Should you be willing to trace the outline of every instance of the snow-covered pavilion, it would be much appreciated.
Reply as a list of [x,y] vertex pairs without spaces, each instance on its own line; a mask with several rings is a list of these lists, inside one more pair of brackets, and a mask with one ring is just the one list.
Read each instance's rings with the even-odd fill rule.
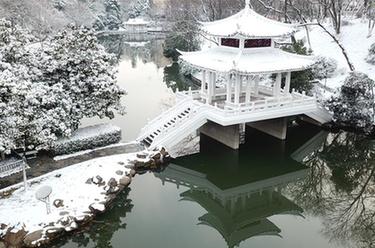
[[[197,131],[218,140],[234,149],[238,149],[242,134],[246,124],[282,139],[286,139],[286,116],[306,115],[318,122],[322,123],[330,121],[330,116],[320,110],[317,104],[316,98],[291,89],[291,73],[308,69],[314,62],[314,57],[294,54],[284,51],[278,47],[278,41],[288,39],[298,28],[298,24],[288,24],[269,19],[256,13],[250,6],[250,1],[246,0],[246,5],[240,12],[222,20],[201,23],[201,32],[212,40],[216,41],[217,45],[206,50],[191,52],[181,52],[180,60],[198,71],[197,75],[201,85],[199,90],[192,90],[176,93],[177,101],[175,105],[147,124],[142,130],[139,140],[151,148],[162,146],[169,148],[176,146],[191,134]],[[270,75],[274,75],[275,80],[270,80]],[[233,135],[224,135],[229,132]]]
[[[260,15],[250,8],[248,0],[244,9],[232,16],[218,21],[201,23],[203,32],[217,41],[218,46],[204,51],[192,52],[181,52],[182,56],[179,58],[192,67],[202,71],[200,79],[202,83],[201,92],[201,97],[210,104],[225,97],[225,103],[232,107],[241,104],[249,104],[253,101],[273,97],[278,98],[282,96],[288,96],[290,92],[291,73],[297,71],[305,70],[314,63],[314,59],[310,56],[306,56],[298,55],[286,52],[277,47],[277,40],[291,36],[297,29],[296,24],[288,24],[275,21],[267,18]],[[276,79],[274,84],[268,87],[268,91],[264,92],[259,88],[260,81],[263,75],[269,75],[276,74]],[[225,83],[225,89],[221,90],[217,84],[221,82],[217,78],[223,78]]]

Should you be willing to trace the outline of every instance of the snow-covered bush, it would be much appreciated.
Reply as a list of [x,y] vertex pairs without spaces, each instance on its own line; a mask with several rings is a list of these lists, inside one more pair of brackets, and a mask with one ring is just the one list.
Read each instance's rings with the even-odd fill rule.
[[375,110],[374,91],[375,82],[365,74],[357,72],[352,72],[345,80],[343,85],[338,93],[326,102],[328,109],[333,112],[333,122],[337,125],[346,128],[363,131],[367,133],[373,131]]
[[51,151],[56,155],[67,154],[76,152],[95,148],[117,143],[121,141],[121,130],[120,128],[110,124],[101,124],[99,125],[91,126],[79,129],[73,133],[71,137],[58,139],[52,146]]
[[319,56],[314,64],[311,68],[312,74],[313,72],[313,77],[320,80],[332,77],[337,69],[337,61],[331,58],[323,57],[324,56]]
[[372,44],[369,50],[368,55],[366,58],[366,62],[370,63],[371,64],[375,65],[375,43],[373,44]]

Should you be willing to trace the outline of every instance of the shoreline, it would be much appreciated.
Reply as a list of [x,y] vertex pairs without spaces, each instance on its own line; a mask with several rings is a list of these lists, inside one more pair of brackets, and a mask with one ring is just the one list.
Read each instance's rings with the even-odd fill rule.
[[[170,156],[163,148],[152,151],[143,151],[96,158],[53,171],[30,180],[28,190],[24,191],[22,182],[0,190],[0,247],[38,247],[47,245],[64,235],[88,225],[94,220],[97,215],[105,212],[121,192],[129,186],[138,169],[157,169],[168,163]],[[46,215],[46,205],[35,198],[35,193],[39,188],[48,184],[54,186],[50,199],[51,214]]]

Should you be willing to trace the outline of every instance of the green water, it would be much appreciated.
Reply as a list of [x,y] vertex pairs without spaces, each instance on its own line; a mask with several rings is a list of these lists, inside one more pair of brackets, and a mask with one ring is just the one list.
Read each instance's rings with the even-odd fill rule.
[[[95,223],[83,231],[58,242],[55,247],[73,248],[77,247],[180,248],[214,248],[237,247],[284,248],[375,247],[375,178],[374,141],[352,134],[322,132],[319,128],[301,123],[292,123],[288,130],[287,142],[283,142],[251,129],[246,130],[246,143],[238,151],[234,151],[206,137],[201,138],[201,153],[175,160],[161,173],[148,173],[136,176],[128,191],[122,193],[111,209],[97,219]],[[154,42],[140,48],[120,50],[120,85],[128,90],[129,94],[124,100],[128,109],[128,115],[116,117],[114,123],[121,126],[124,131],[124,140],[134,139],[146,121],[161,112],[173,86],[179,87],[179,77],[161,53],[162,42]]]

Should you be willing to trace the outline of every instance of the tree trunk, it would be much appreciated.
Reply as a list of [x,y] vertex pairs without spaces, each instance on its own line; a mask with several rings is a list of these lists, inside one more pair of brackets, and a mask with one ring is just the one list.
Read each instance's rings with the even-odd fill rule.
[[284,22],[287,23],[288,21],[288,13],[287,15],[288,7],[288,0],[285,0],[284,3]]

